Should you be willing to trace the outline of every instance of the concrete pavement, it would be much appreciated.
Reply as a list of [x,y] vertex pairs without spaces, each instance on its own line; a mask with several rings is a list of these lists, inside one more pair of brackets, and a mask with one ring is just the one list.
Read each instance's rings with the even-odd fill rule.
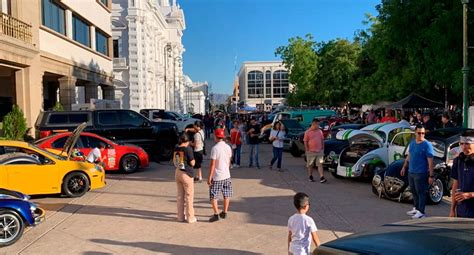
[[[298,190],[310,194],[311,204],[309,215],[313,217],[319,229],[318,234],[323,243],[353,232],[368,230],[382,224],[408,219],[404,212],[411,209],[411,205],[380,199],[371,193],[370,184],[349,180],[334,179],[327,173],[328,183],[322,184],[308,182],[303,160],[284,153],[284,164],[285,172],[270,171],[266,166],[271,159],[271,146],[264,144],[260,149],[262,170],[244,167],[230,170],[233,178],[234,194],[227,219],[212,223],[206,222],[212,213],[208,199],[208,186],[204,182],[195,184],[195,208],[198,222],[194,224],[180,223],[176,222],[176,185],[174,181],[174,168],[169,164],[152,164],[150,168],[131,175],[111,174],[107,175],[107,186],[101,190],[93,191],[78,199],[51,197],[35,199],[39,204],[48,210],[46,221],[34,228],[28,230],[20,241],[13,245],[0,250],[1,254],[205,254],[286,254],[287,240],[287,220],[295,211],[292,202],[292,197]],[[443,203],[436,206],[428,206],[427,213],[432,216],[446,216],[450,207]],[[204,175],[207,176],[209,160],[204,160]],[[248,154],[243,154],[243,167],[247,162]],[[211,146],[212,141],[207,141],[206,145]]]

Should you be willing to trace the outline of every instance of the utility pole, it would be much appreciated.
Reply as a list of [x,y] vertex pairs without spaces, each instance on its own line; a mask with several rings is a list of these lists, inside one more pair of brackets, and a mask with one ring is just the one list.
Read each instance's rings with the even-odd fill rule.
[[469,73],[468,58],[468,6],[469,0],[461,0],[463,7],[463,66],[462,70],[463,76],[463,127],[468,128],[468,114],[469,116],[468,109],[469,105],[468,98],[468,84],[469,82],[468,77]]

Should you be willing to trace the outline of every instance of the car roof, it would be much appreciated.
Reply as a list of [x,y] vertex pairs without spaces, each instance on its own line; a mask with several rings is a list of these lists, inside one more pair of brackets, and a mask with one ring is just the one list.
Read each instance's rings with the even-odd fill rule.
[[389,133],[392,130],[398,128],[410,128],[410,126],[408,122],[404,121],[399,121],[401,122],[393,123],[382,123],[372,124],[362,128],[361,130],[366,130],[381,131],[385,133]]
[[449,143],[451,143],[459,140],[460,135],[465,131],[467,130],[471,130],[472,129],[457,127],[453,127],[455,128],[449,128],[439,129],[432,131],[428,132],[425,137],[427,139],[434,139],[443,141]]
[[436,217],[430,217],[423,219],[405,221],[391,224],[387,224],[370,231],[351,235],[323,244],[321,248],[327,247],[344,251],[368,254],[405,254],[408,252],[411,254],[445,254],[449,253],[456,254],[466,250],[471,252],[474,248],[474,219],[462,218]]

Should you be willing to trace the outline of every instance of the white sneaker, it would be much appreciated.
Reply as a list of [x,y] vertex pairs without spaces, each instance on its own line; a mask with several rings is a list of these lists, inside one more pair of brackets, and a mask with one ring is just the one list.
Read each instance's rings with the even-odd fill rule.
[[413,219],[418,219],[426,217],[424,216],[426,215],[420,212],[418,210],[415,215],[412,216]]
[[408,211],[405,213],[409,216],[413,216],[414,215],[418,212],[419,212],[414,206],[413,209],[409,211]]

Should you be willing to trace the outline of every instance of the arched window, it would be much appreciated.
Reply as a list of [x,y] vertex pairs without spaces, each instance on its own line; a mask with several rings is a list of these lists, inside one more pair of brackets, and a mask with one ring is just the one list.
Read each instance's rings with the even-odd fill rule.
[[248,98],[263,98],[264,94],[264,85],[263,72],[259,71],[252,71],[248,73],[247,82],[248,86]]
[[266,71],[265,74],[265,97],[267,98],[271,98],[271,71]]
[[278,70],[273,73],[273,97],[276,98],[283,98],[288,94],[289,90],[288,72],[284,70]]

